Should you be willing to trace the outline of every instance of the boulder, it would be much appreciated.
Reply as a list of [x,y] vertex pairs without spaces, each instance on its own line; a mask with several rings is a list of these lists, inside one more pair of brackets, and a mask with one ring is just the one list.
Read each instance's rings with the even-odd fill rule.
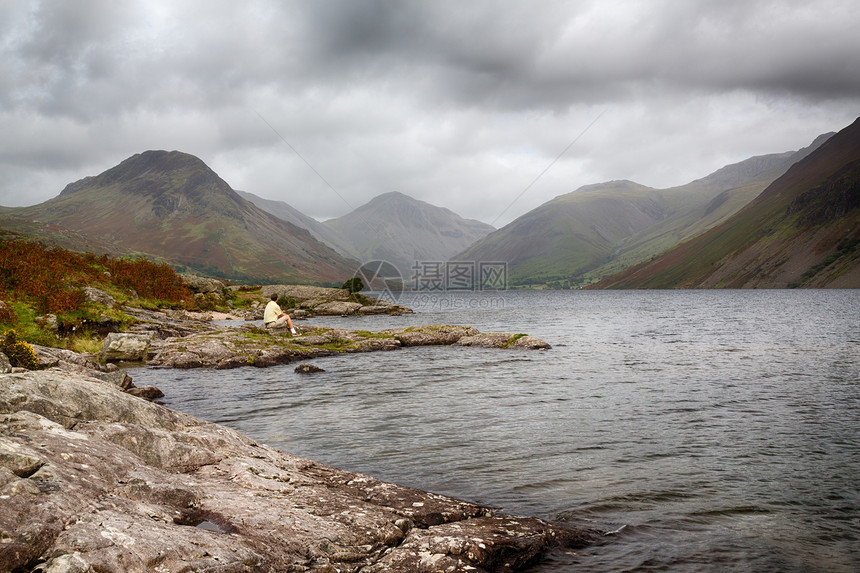
[[160,398],[164,396],[163,392],[158,388],[154,386],[146,386],[142,387],[133,387],[126,390],[126,393],[150,401]]
[[357,341],[349,347],[343,350],[347,353],[353,353],[377,351],[387,351],[400,349],[403,345],[400,341],[394,338],[369,338]]
[[125,391],[135,388],[132,378],[123,370],[115,370],[111,372],[88,372],[88,375],[98,379],[112,384]]
[[544,350],[552,348],[549,344],[538,338],[523,334],[487,333],[478,333],[474,335],[465,336],[458,340],[457,344],[463,346],[470,346],[490,348],[518,348],[532,350]]
[[200,294],[215,294],[222,298],[228,290],[227,286],[223,281],[216,279],[184,274],[179,276],[184,284],[190,288],[194,292]]
[[471,327],[451,325],[430,325],[432,326],[412,327],[393,331],[395,338],[405,346],[446,345],[454,344],[463,338],[481,334],[478,330]]
[[42,316],[35,318],[35,322],[40,325],[44,328],[51,331],[56,334],[59,330],[59,324],[57,316],[53,314],[49,314]]
[[526,335],[517,339],[512,346],[532,350],[547,350],[552,348],[550,344],[536,337]]
[[4,353],[0,352],[0,374],[6,374],[12,372],[12,366],[8,358]]
[[308,311],[303,309],[289,309],[288,313],[292,320],[306,320],[313,315]]
[[[150,364],[163,367],[182,369],[189,369],[198,368],[206,366],[218,366],[218,362],[208,364],[201,359],[197,354],[189,352],[179,352],[177,353],[170,353],[166,356],[156,355],[150,363]],[[247,361],[243,361],[242,365],[247,365]]]
[[324,369],[315,365],[307,363],[304,363],[299,365],[295,368],[295,372],[300,373],[308,374],[309,373],[315,373],[324,372]]
[[512,335],[508,334],[494,333],[479,333],[474,335],[462,337],[456,344],[463,346],[472,346],[488,348],[500,348],[507,347],[511,344]]
[[84,372],[97,371],[103,369],[99,364],[83,355],[70,350],[50,347],[45,347],[40,345],[32,344],[32,347],[41,367],[44,368],[58,368],[69,371]]
[[440,344],[438,337],[426,332],[414,332],[410,331],[396,334],[395,337],[402,345],[407,347],[416,346],[427,346]]
[[375,304],[362,306],[357,312],[357,314],[368,315],[390,314],[395,315],[409,314],[413,313],[412,309],[397,304],[380,301]]
[[116,306],[116,300],[106,292],[94,287],[87,286],[82,289],[86,299],[89,302],[93,302],[107,306],[112,307]]
[[109,333],[103,343],[100,358],[103,361],[140,361],[145,360],[148,356],[150,341],[150,337],[146,335],[122,333]]

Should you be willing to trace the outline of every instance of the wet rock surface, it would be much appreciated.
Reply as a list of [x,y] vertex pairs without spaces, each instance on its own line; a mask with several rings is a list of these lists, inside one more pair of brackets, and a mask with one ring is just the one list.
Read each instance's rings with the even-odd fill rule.
[[368,476],[347,472],[270,448],[228,429],[123,393],[118,385],[78,372],[54,369],[0,375],[0,570],[168,572],[191,571],[229,572],[262,571],[374,572],[393,571],[511,571],[527,566],[553,547],[575,547],[591,542],[590,535],[531,518],[498,515],[486,507],[380,481]]
[[313,364],[308,363],[304,363],[297,366],[294,370],[295,372],[305,374],[320,373],[326,371],[320,367]]

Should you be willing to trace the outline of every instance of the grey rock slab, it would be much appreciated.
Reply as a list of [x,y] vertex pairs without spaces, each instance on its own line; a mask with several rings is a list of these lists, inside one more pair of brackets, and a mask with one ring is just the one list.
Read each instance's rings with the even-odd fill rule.
[[102,346],[100,357],[101,361],[138,361],[147,360],[151,337],[141,334],[117,333],[109,333],[105,339]]
[[125,394],[113,384],[74,372],[54,370],[0,375],[0,571],[30,570],[38,563],[42,571],[208,571],[216,573],[242,571],[507,571],[532,562],[544,552],[572,537],[572,532],[539,520],[495,515],[489,508],[347,472],[262,445],[232,430]]

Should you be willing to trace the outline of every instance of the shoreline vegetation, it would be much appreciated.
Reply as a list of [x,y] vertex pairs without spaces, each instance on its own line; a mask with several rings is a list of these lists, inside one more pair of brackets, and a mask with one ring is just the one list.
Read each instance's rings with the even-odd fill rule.
[[[0,517],[0,569],[12,571],[150,571],[154,570],[371,572],[396,571],[513,571],[532,565],[552,550],[572,550],[595,541],[598,534],[532,518],[496,513],[492,508],[384,482],[368,476],[344,471],[259,444],[235,431],[168,408],[153,401],[162,395],[156,387],[137,388],[118,362],[135,361],[162,368],[204,368],[267,367],[341,353],[393,350],[416,345],[465,345],[509,349],[549,349],[549,344],[524,334],[482,333],[465,326],[434,325],[370,332],[298,324],[299,336],[270,333],[255,324],[262,315],[263,302],[274,292],[297,320],[324,314],[409,313],[409,309],[339,289],[284,285],[230,287],[213,279],[171,276],[170,268],[145,261],[114,262],[104,257],[44,251],[67,259],[63,265],[52,259],[56,274],[68,273],[61,287],[50,284],[50,274],[20,275],[25,262],[13,258],[7,241],[0,255],[3,294],[0,325],[19,344],[26,344],[38,362],[37,369],[0,363]],[[154,278],[175,291],[171,301],[140,297]],[[33,245],[12,245],[40,265]],[[137,286],[118,286],[119,277],[136,274]],[[239,327],[217,323],[228,316],[248,321]]]

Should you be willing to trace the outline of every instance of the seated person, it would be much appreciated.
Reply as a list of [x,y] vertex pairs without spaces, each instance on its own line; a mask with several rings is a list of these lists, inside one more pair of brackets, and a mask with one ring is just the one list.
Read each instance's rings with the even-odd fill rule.
[[277,303],[278,295],[273,292],[270,302],[267,303],[264,314],[264,323],[266,328],[269,329],[289,327],[290,331],[293,335],[297,334],[289,315],[283,312]]

